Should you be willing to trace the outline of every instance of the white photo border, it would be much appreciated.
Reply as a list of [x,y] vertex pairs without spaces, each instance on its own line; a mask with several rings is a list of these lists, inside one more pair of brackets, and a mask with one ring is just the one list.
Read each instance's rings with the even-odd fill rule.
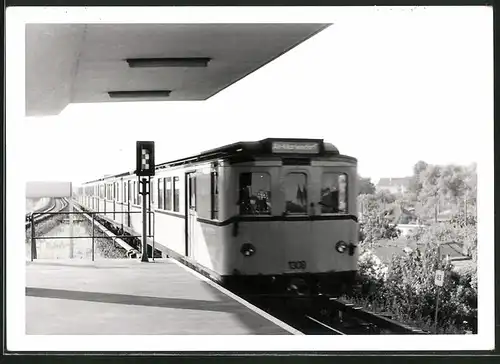
[[[74,8],[53,7],[49,8],[27,7],[23,8],[9,7],[6,11],[6,175],[7,234],[6,251],[7,351],[98,351],[102,352],[115,351],[171,351],[176,352],[187,351],[246,351],[293,351],[441,351],[494,350],[494,233],[494,210],[493,91],[491,95],[491,120],[476,124],[484,136],[481,152],[482,156],[478,163],[478,217],[478,240],[480,244],[478,251],[478,335],[439,335],[391,336],[389,341],[386,336],[194,336],[120,336],[120,341],[114,336],[83,336],[75,335],[59,336],[25,335],[25,263],[24,240],[25,178],[23,168],[24,160],[29,157],[25,155],[23,145],[25,101],[25,23],[262,23],[268,22],[279,23],[335,23],[336,16],[369,17],[372,8],[366,7],[207,7],[135,8],[119,7]],[[470,7],[434,7],[433,11],[441,11],[443,16],[452,11],[471,11]],[[473,11],[484,13],[485,21],[491,21],[493,31],[492,7],[474,7]],[[395,11],[404,9],[399,6]]]

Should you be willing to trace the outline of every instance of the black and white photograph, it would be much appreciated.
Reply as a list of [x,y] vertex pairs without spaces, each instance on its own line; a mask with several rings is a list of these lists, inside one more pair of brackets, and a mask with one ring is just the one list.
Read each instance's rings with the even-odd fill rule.
[[454,6],[370,7],[271,7],[9,8],[6,13],[7,331],[8,351],[138,351],[144,352],[217,351],[453,351],[494,349],[493,8],[486,6]]

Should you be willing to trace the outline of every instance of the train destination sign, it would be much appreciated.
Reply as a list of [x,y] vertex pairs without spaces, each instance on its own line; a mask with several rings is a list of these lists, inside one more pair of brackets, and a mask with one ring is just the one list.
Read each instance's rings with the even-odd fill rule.
[[272,142],[272,153],[294,153],[315,154],[319,154],[319,143],[315,142]]

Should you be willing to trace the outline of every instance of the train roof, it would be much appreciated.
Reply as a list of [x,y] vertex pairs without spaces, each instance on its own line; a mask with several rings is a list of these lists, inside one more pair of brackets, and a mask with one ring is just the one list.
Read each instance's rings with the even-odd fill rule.
[[[287,138],[267,138],[259,141],[248,141],[233,143],[220,147],[204,151],[196,155],[167,162],[156,165],[155,169],[157,170],[179,165],[206,161],[216,159],[228,159],[239,162],[253,160],[254,157],[303,158],[337,156],[346,158],[356,163],[355,158],[349,156],[341,155],[338,150],[332,143],[328,143],[321,139]],[[129,175],[135,174],[135,170],[119,174],[104,177],[84,183],[86,184]]]

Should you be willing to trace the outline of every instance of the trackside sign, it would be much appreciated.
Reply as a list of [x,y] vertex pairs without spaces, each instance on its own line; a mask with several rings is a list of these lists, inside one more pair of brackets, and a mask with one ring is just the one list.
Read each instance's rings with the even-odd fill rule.
[[307,142],[272,142],[272,153],[294,153],[315,154],[319,154],[319,143],[313,142],[315,143]]

